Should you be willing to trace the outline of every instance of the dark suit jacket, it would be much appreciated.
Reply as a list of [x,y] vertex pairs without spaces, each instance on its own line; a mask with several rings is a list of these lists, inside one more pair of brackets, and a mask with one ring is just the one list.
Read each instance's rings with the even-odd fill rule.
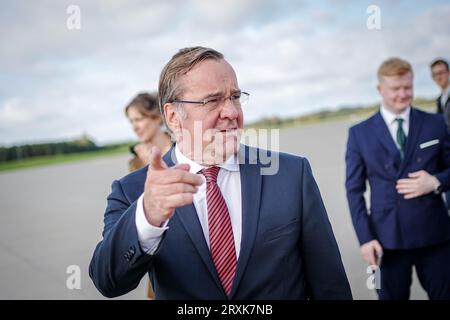
[[[441,95],[437,98],[436,102],[437,106],[437,112],[438,114],[442,114],[444,116],[447,126],[450,127],[450,114],[449,110],[450,106],[450,95],[444,105],[442,105],[441,100],[441,96],[443,95]],[[447,112],[448,112],[447,114],[443,111],[448,110]]]
[[450,107],[450,95],[444,105],[442,105],[441,100],[442,95],[441,95],[437,98],[436,102],[437,106],[437,113],[442,114],[444,110]]
[[[274,175],[261,175],[260,170],[263,166],[257,157],[251,160],[253,148],[242,147],[238,157],[247,161],[240,166],[242,197],[242,236],[241,249],[230,299],[351,299],[351,293],[338,248],[317,186],[307,159],[279,153],[279,172]],[[143,191],[147,168],[143,168],[113,182],[104,219],[103,240],[97,245],[90,264],[89,273],[95,285],[102,294],[109,297],[119,296],[132,290],[138,285],[142,277],[148,272],[152,280],[157,299],[226,299],[215,269],[193,204],[177,208],[155,254],[149,255],[143,252],[139,243],[135,223],[136,201]],[[170,167],[174,164],[170,156],[174,149],[164,156],[165,161]]]
[[[407,249],[423,247],[439,243],[450,239],[450,219],[441,195],[431,193],[414,199],[406,200],[396,190],[396,181],[401,178],[406,178],[409,173],[420,170],[424,170],[433,175],[440,181],[444,191],[450,189],[450,137],[443,119],[440,115],[426,113],[411,107],[409,131],[406,144],[405,159],[401,161],[400,154],[379,111],[370,118],[350,128],[349,133],[346,156],[346,181],[347,197],[354,226],[359,240],[362,244],[374,239],[379,240],[384,247],[390,249]],[[363,195],[366,189],[367,179],[370,186],[370,216]]]

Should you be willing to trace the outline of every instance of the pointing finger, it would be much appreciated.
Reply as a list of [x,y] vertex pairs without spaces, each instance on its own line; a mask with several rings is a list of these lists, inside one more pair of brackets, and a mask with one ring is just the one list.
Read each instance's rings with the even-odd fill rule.
[[167,168],[167,166],[162,159],[162,155],[160,149],[154,146],[153,148],[152,146],[151,159],[150,165],[152,169],[153,170],[163,170]]

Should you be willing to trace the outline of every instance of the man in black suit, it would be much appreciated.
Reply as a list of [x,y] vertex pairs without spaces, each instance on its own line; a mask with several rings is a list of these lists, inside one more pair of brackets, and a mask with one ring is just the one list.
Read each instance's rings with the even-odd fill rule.
[[432,62],[430,67],[431,69],[432,77],[435,82],[442,90],[441,95],[437,99],[437,112],[444,115],[447,124],[450,128],[450,82],[449,78],[450,74],[448,62],[443,59],[437,59]]
[[[440,87],[441,91],[441,95],[437,98],[436,102],[437,106],[437,113],[441,114],[443,115],[448,128],[450,128],[450,84],[449,75],[450,77],[449,65],[447,61],[441,58],[438,58],[433,61],[430,66],[432,77],[436,84]],[[446,192],[445,197],[447,204],[447,208],[450,209],[450,192]]]

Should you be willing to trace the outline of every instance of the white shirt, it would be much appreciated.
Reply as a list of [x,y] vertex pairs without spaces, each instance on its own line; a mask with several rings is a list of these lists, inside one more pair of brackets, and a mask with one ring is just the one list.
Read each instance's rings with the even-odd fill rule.
[[392,138],[396,145],[400,151],[400,147],[396,140],[397,132],[399,123],[395,120],[398,118],[404,119],[402,127],[406,137],[408,136],[410,119],[410,112],[411,108],[409,106],[406,110],[399,114],[395,114],[390,111],[382,104],[380,108],[380,112],[388,128]]
[[445,108],[445,104],[447,101],[450,95],[450,86],[448,87],[447,88],[447,89],[443,91],[440,99],[441,105],[443,110]]
[[[218,174],[217,183],[221,191],[228,208],[229,213],[232,226],[237,258],[239,257],[242,231],[242,217],[241,188],[240,173],[238,160],[236,154],[222,164],[217,166],[221,168]],[[169,229],[167,220],[162,227],[152,226],[145,217],[143,206],[143,193],[138,199],[135,217],[135,222],[139,241],[142,248],[147,254],[153,254],[157,248],[164,232]],[[209,239],[208,217],[206,199],[206,183],[203,183],[194,195],[193,203],[199,219],[207,245],[210,246]],[[190,165],[190,173],[197,173],[206,167],[194,162],[181,153],[181,152],[176,144],[175,149],[176,163],[186,163]]]

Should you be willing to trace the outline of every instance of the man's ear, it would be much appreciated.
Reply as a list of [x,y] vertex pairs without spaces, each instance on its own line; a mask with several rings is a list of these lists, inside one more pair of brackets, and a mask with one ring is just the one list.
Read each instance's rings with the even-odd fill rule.
[[168,103],[166,103],[163,108],[166,121],[167,125],[171,131],[175,133],[181,129],[181,120],[179,115],[174,104]]

